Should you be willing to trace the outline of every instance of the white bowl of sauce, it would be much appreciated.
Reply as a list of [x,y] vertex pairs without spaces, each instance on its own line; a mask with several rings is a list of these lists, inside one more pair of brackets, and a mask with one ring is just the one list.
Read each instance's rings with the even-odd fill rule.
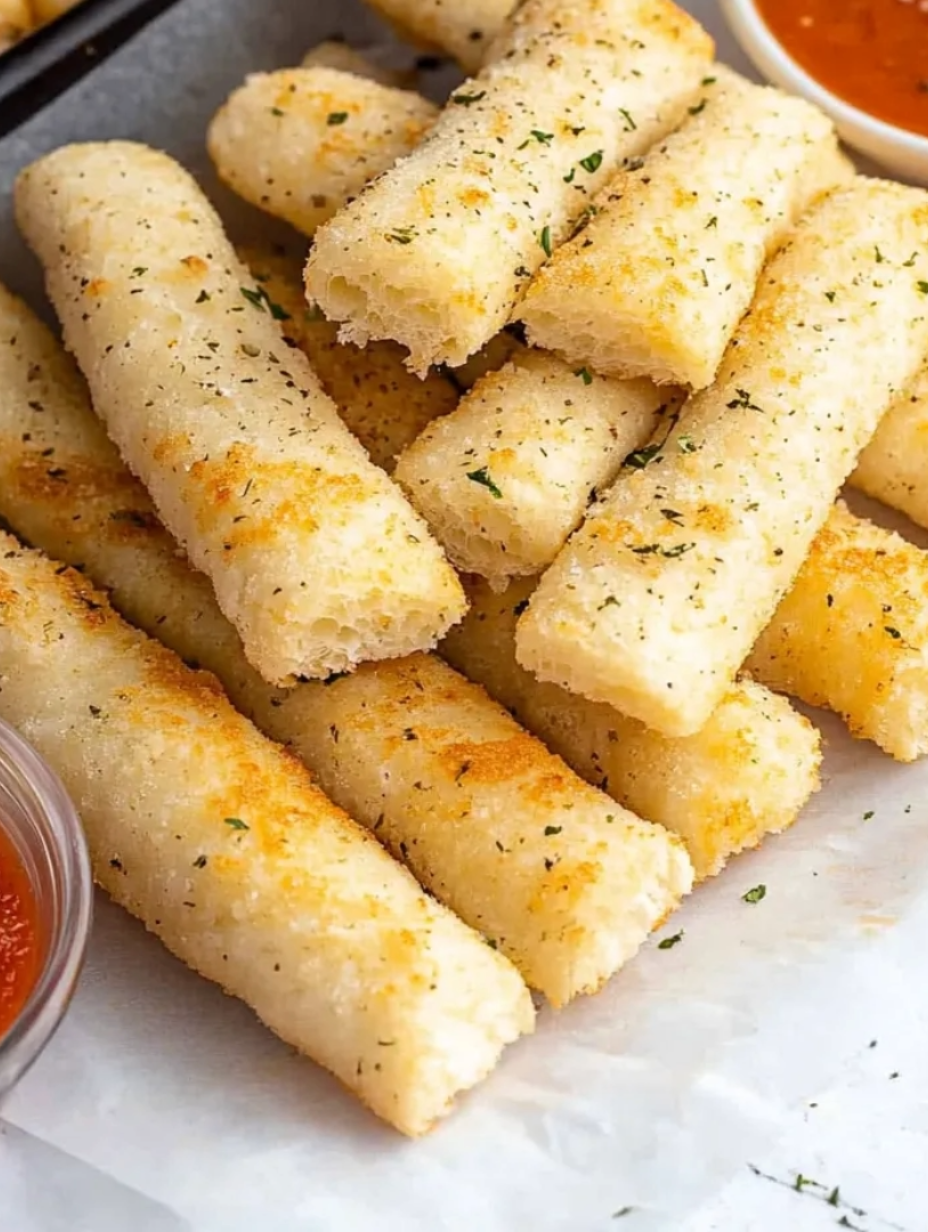
[[845,142],[902,178],[928,186],[928,0],[720,0],[736,40],[761,73],[784,90],[804,96],[830,114]]

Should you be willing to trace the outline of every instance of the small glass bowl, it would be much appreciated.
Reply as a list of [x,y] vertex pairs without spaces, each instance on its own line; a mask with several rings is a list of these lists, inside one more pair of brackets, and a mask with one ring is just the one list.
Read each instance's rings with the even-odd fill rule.
[[18,1018],[0,1039],[0,1103],[48,1044],[67,1010],[82,965],[91,924],[93,887],[88,853],[78,816],[59,779],[26,741],[0,719],[0,825],[22,861],[38,906],[39,940],[42,950],[39,977]]

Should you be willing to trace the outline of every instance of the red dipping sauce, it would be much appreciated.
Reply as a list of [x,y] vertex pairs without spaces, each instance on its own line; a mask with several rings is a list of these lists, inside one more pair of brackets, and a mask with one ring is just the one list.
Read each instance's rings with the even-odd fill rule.
[[796,62],[827,89],[863,111],[903,129],[928,136],[928,5],[922,0],[755,0],[756,7],[766,25]]
[[14,845],[0,827],[0,1038],[11,1027],[20,1013],[39,977],[41,964],[41,952],[37,905],[29,878]]

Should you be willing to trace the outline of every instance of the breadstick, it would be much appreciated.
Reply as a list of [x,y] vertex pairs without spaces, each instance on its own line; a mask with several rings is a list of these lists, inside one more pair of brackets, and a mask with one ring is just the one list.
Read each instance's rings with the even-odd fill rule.
[[830,118],[806,101],[751,83],[719,65],[715,65],[685,123],[633,168],[619,174],[597,203],[599,210],[582,234],[559,250],[533,281],[518,312],[531,342],[561,354],[568,362],[619,377],[647,376],[658,382],[703,388],[713,381],[734,330],[752,300],[761,269],[803,212],[824,192],[852,179],[851,165],[841,153]]
[[343,42],[331,38],[318,44],[305,53],[300,66],[306,68],[323,67],[336,70],[379,83],[380,85],[401,88],[414,77],[414,72],[391,69],[376,63],[362,52]]
[[697,24],[668,0],[529,0],[517,10],[494,49],[494,59],[479,75],[455,91],[427,139],[319,231],[305,271],[308,296],[328,318],[343,322],[342,339],[363,344],[372,338],[392,338],[410,349],[410,368],[422,375],[431,364],[461,365],[503,327],[534,272],[571,231],[622,159],[639,155],[678,123],[710,61],[713,43]]
[[928,366],[924,366],[908,389],[894,403],[882,421],[872,441],[863,452],[850,482],[856,487],[888,506],[902,511],[917,524],[928,528]]
[[434,370],[422,381],[406,370],[401,349],[393,343],[379,342],[362,349],[337,342],[337,327],[305,304],[299,259],[276,251],[269,246],[240,248],[239,254],[262,289],[290,315],[280,324],[284,334],[304,351],[327,394],[334,402],[344,423],[364,446],[374,463],[391,473],[399,456],[435,419],[456,409],[459,397],[453,382]]
[[29,0],[34,16],[36,24],[41,25],[53,21],[77,5],[82,0]]
[[367,0],[368,4],[385,18],[404,36],[416,43],[441,50],[452,56],[470,73],[480,67],[492,42],[503,29],[505,21],[515,4],[514,0],[424,0]]
[[854,515],[840,502],[819,535],[794,587],[780,605],[774,619],[761,636],[747,664],[748,670],[777,690],[793,694],[810,705],[827,707],[840,713],[856,737],[870,740],[899,761],[910,762],[928,753],[928,555],[898,535]]
[[841,487],[892,400],[909,385],[928,346],[928,194],[901,185],[860,178],[853,187],[829,197],[796,228],[788,245],[769,266],[751,311],[736,334],[715,385],[690,400],[670,436],[637,458],[573,538],[543,579],[518,627],[517,652],[522,666],[592,700],[607,702],[667,735],[692,735],[706,723],[796,576]]
[[498,372],[481,380],[453,413],[431,423],[400,459],[395,475],[459,569],[479,574],[501,587],[513,576],[534,575],[550,564],[585,514],[592,494],[612,482],[628,454],[648,441],[664,413],[680,406],[649,381],[619,382],[595,376],[586,368],[576,370],[553,356],[528,350]]
[[483,686],[576,771],[637,814],[658,822],[684,839],[699,880],[717,874],[732,856],[759,845],[766,836],[788,829],[819,784],[820,738],[817,730],[783,699],[748,681],[732,685],[702,732],[680,740],[664,737],[607,705],[591,702],[537,679],[517,665],[515,654],[516,623],[534,588],[534,579],[519,579],[501,594],[473,578],[467,586],[471,607],[464,621],[449,633],[439,649],[452,665]]
[[424,895],[373,839],[328,800],[294,759],[260,735],[229,703],[212,677],[186,668],[174,654],[123,622],[81,576],[0,533],[0,714],[19,729],[59,774],[82,816],[97,881],[189,966],[248,1003],[273,1031],[333,1073],[381,1117],[407,1134],[420,1134],[448,1110],[456,1093],[473,1085],[492,1069],[504,1045],[532,1028],[531,998],[514,968],[448,912]]
[[290,711],[280,724],[272,711],[258,710],[258,722],[280,738],[292,738],[294,750],[316,769],[322,785],[363,821],[411,868],[422,885],[478,930],[512,960],[528,983],[557,1006],[597,989],[635,954],[647,937],[691,889],[693,873],[683,845],[662,828],[639,820],[603,793],[586,784],[477,686],[469,683],[434,656],[415,655],[390,666],[372,665],[331,686],[323,703],[306,689],[285,703]]
[[17,41],[35,25],[27,0],[0,0],[0,52],[6,49]]
[[556,1004],[595,987],[634,953],[652,927],[674,907],[691,884],[692,872],[683,848],[662,829],[637,821],[575,776],[538,741],[530,737],[478,687],[467,683],[437,658],[423,655],[376,665],[356,676],[274,690],[248,666],[233,628],[220,614],[206,580],[191,570],[155,518],[145,492],[127,472],[91,412],[79,378],[44,326],[19,302],[0,291],[0,510],[30,541],[83,566],[99,584],[110,587],[117,608],[188,660],[195,660],[219,676],[236,704],[270,735],[289,745],[336,798],[413,868],[426,886],[479,927]]
[[96,407],[124,458],[149,489],[165,524],[213,583],[220,606],[241,634],[250,661],[273,683],[345,670],[364,660],[392,657],[431,645],[462,613],[464,599],[456,577],[422,522],[345,428],[302,353],[287,350],[273,316],[282,312],[250,279],[226,238],[216,215],[193,180],[167,156],[129,142],[65,146],[21,173],[16,190],[17,216],[27,239],[45,265],[48,290],[64,325],[65,338],[87,377]]
[[415,148],[438,115],[438,107],[415,93],[385,86],[352,74],[325,67],[311,67],[251,75],[226,101],[210,123],[207,142],[210,156],[222,181],[249,203],[289,223],[309,237],[369,182]]

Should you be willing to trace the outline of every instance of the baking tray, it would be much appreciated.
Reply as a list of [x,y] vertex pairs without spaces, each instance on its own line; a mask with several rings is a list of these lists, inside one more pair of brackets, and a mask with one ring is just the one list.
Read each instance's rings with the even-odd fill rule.
[[178,0],[84,0],[52,23],[29,35],[0,56],[0,138],[15,129],[107,58],[158,15],[175,4]]

